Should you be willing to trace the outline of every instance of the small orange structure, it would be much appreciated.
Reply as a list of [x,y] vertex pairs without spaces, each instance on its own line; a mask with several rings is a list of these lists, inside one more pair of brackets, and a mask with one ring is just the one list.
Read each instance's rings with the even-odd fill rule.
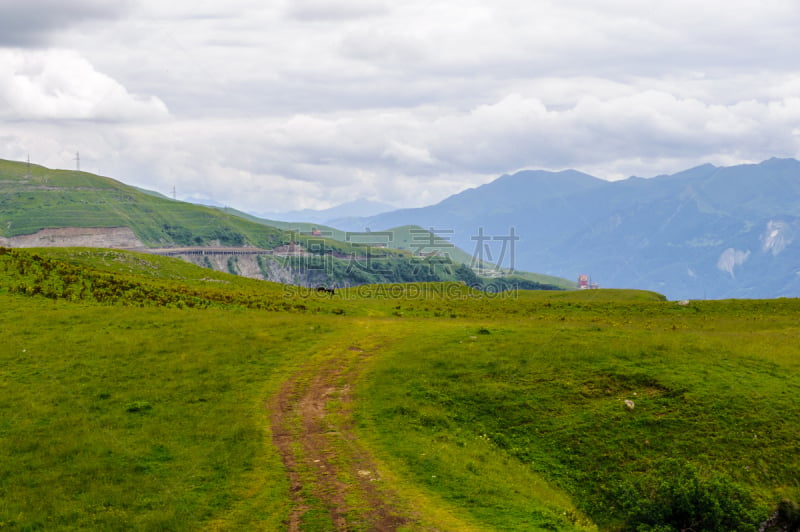
[[590,283],[589,276],[585,274],[581,274],[578,278],[578,289],[589,289],[590,287]]

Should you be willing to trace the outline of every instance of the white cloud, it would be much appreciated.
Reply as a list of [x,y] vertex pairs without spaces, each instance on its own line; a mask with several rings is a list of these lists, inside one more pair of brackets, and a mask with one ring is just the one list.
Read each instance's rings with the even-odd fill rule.
[[37,51],[0,49],[0,100],[3,104],[0,114],[5,120],[108,120],[112,121],[161,119],[167,116],[167,107],[157,98],[152,96],[146,97],[129,93],[122,85],[108,76],[96,71],[89,62],[76,53],[58,50]]
[[743,251],[732,248],[728,248],[722,252],[718,260],[717,265],[718,269],[729,274],[734,278],[734,270],[737,266],[741,266],[746,262],[750,255],[750,250]]
[[287,11],[290,16],[301,20],[312,21],[324,21],[328,22],[346,19],[357,19],[374,15],[383,14],[388,12],[387,2],[383,0],[338,0],[334,2],[326,0],[288,0]]
[[119,17],[128,10],[129,0],[120,0],[113,2],[102,0],[3,0],[0,4],[0,46],[39,46],[53,39],[55,34],[67,28],[95,20],[107,21]]
[[794,236],[794,232],[792,226],[788,222],[777,220],[770,220],[764,232],[760,238],[762,242],[762,250],[765,252],[771,252],[774,257],[780,254],[788,245],[792,243]]
[[389,146],[383,151],[382,156],[386,158],[402,165],[412,165],[419,164],[425,166],[431,165],[435,162],[427,148],[414,146],[395,140],[389,140]]
[[[671,172],[706,162],[729,164],[800,155],[800,83],[795,56],[800,46],[800,4],[793,0],[708,0],[702,8],[687,0],[656,4],[631,0],[569,0],[565,2],[504,0],[412,0],[390,3],[380,0],[189,1],[140,0],[125,10],[103,9],[96,0],[68,0],[42,27],[37,39],[55,48],[40,51],[0,50],[0,157],[24,159],[28,150],[37,162],[64,167],[78,148],[86,166],[163,192],[176,183],[181,197],[213,196],[233,206],[263,210],[322,207],[361,197],[417,206],[521,168],[577,168],[608,179]],[[33,11],[13,0],[19,21]]]
[[[512,94],[493,104],[479,106],[467,113],[455,113],[441,118],[427,129],[433,147],[432,152],[437,159],[449,161],[456,166],[478,168],[490,173],[525,167],[560,168],[566,160],[579,167],[606,167],[600,177],[615,177],[607,173],[615,168],[604,161],[620,161],[634,155],[646,162],[674,158],[687,165],[692,161],[719,157],[739,150],[752,152],[755,159],[769,158],[774,152],[776,138],[781,142],[776,151],[794,154],[800,152],[800,145],[791,133],[797,122],[797,104],[793,98],[771,102],[741,102],[728,106],[708,103],[693,99],[680,99],[670,94],[656,91],[643,91],[606,99],[591,95],[582,98],[572,107],[551,110],[536,97]],[[771,139],[773,143],[764,146],[764,139]]]

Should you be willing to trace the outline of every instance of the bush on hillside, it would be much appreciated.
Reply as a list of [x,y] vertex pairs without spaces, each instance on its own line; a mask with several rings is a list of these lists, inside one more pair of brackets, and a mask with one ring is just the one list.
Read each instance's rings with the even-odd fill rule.
[[652,475],[648,476],[637,488],[628,492],[635,500],[627,500],[630,514],[624,530],[634,532],[675,532],[688,531],[728,532],[734,530],[757,530],[761,520],[750,496],[726,476],[719,474],[702,476],[692,464],[670,459]]

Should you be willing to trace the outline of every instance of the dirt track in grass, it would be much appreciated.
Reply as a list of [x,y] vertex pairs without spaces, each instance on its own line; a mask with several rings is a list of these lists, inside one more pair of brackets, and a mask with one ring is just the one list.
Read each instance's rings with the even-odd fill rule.
[[284,383],[270,404],[272,437],[287,470],[294,507],[286,524],[289,531],[328,529],[332,525],[336,531],[362,530],[393,531],[405,526],[413,527],[417,519],[402,507],[396,494],[380,474],[369,452],[354,434],[351,389],[359,374],[359,370],[372,354],[354,345],[343,345],[296,374]]

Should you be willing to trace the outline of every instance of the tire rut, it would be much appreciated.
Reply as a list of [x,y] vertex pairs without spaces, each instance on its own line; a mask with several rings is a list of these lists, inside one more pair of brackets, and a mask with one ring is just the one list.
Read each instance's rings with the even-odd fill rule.
[[358,370],[371,354],[351,345],[301,371],[285,382],[270,405],[273,442],[281,455],[288,477],[294,506],[286,524],[290,532],[301,531],[304,518],[326,512],[336,531],[364,530],[389,531],[413,524],[417,518],[402,510],[397,496],[381,477],[369,452],[358,440],[353,428],[351,387],[358,376]]

